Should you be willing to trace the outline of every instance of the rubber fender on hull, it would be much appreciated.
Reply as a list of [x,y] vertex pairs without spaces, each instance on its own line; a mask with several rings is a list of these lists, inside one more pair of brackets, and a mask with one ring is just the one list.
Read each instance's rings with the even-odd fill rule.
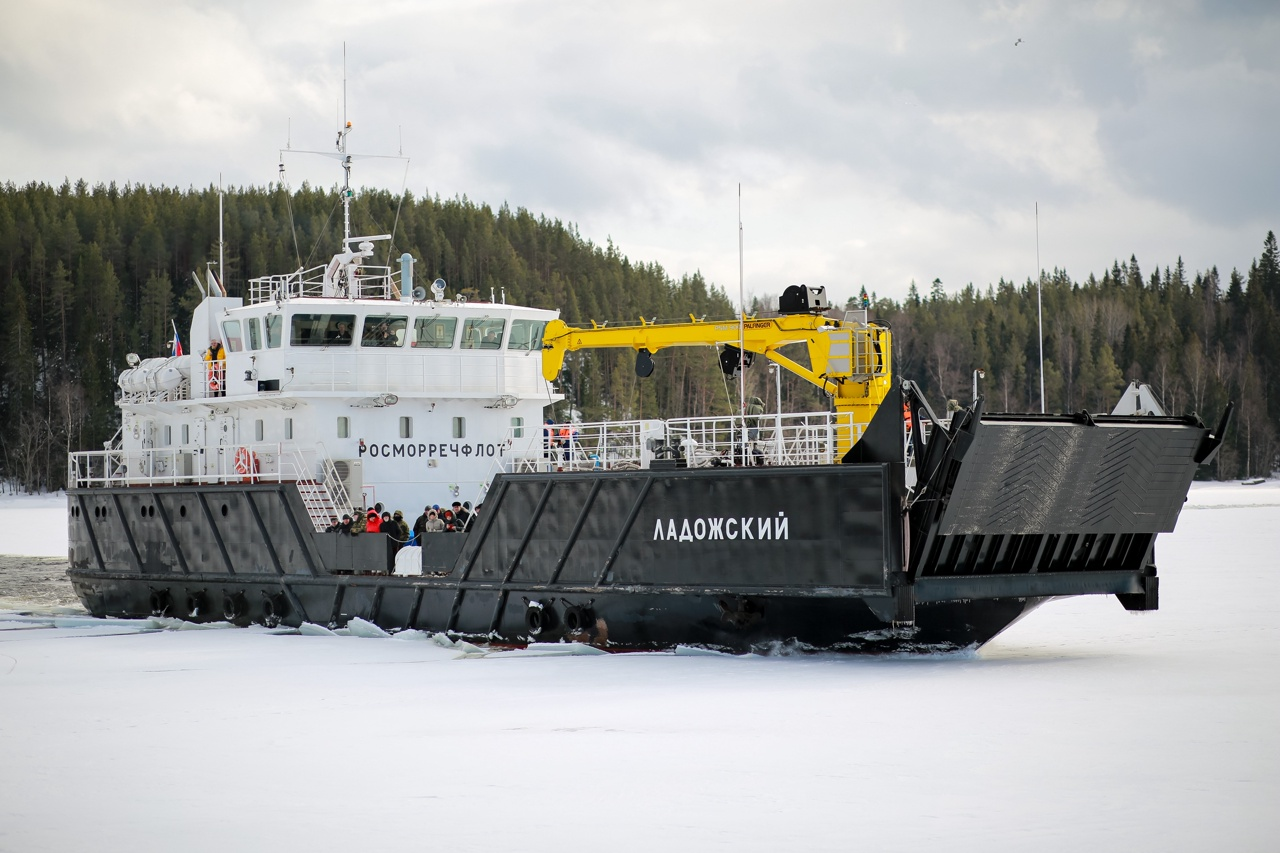
[[595,626],[595,617],[590,607],[578,605],[569,605],[565,610],[563,618],[566,630],[571,633],[576,633],[588,630]]
[[551,603],[537,600],[530,600],[525,615],[526,627],[530,635],[536,638],[550,633],[555,628],[557,621],[556,613]]
[[197,590],[189,593],[186,600],[186,607],[189,618],[196,619],[206,614],[208,607],[208,597],[206,592],[202,590]]
[[268,593],[264,591],[262,608],[264,623],[269,627],[276,627],[288,613],[288,601],[283,593]]
[[247,611],[247,601],[243,592],[235,591],[224,595],[223,602],[223,616],[226,621],[232,622],[236,622],[242,619],[245,615]]
[[150,603],[151,615],[157,617],[162,617],[167,615],[172,607],[172,597],[168,588],[156,589],[153,588],[150,593]]

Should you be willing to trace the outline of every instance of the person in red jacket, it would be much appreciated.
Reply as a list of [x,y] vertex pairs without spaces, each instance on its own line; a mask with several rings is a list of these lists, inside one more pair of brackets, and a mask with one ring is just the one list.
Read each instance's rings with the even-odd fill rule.
[[368,511],[366,528],[366,532],[373,533],[381,532],[381,520],[376,510],[371,507]]

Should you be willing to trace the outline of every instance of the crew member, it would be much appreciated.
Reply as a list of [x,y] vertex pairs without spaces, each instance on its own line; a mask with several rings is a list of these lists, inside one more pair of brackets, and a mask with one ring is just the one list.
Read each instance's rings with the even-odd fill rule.
[[204,354],[208,387],[211,396],[225,396],[225,351],[220,340],[213,340]]

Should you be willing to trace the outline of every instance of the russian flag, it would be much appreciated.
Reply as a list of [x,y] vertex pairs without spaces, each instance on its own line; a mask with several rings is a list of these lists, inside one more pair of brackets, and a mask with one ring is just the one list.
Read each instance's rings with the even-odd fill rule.
[[171,355],[175,357],[184,355],[183,348],[178,331],[176,328],[176,323],[171,321],[174,331],[174,337],[172,343],[172,350]]

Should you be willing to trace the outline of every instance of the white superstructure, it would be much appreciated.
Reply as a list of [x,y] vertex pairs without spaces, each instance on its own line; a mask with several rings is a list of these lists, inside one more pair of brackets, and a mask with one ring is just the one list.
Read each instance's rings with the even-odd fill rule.
[[441,283],[429,298],[413,298],[411,261],[406,255],[400,269],[360,266],[333,285],[328,267],[312,278],[306,272],[251,281],[250,301],[208,294],[194,312],[187,355],[143,361],[120,376],[122,424],[117,450],[150,470],[128,472],[147,479],[207,482],[253,478],[311,478],[322,484],[337,474],[350,498],[344,508],[378,503],[416,515],[427,504],[480,499],[493,475],[524,460],[541,458],[542,407],[562,399],[541,376],[542,327],[559,312],[509,305],[444,299]]

